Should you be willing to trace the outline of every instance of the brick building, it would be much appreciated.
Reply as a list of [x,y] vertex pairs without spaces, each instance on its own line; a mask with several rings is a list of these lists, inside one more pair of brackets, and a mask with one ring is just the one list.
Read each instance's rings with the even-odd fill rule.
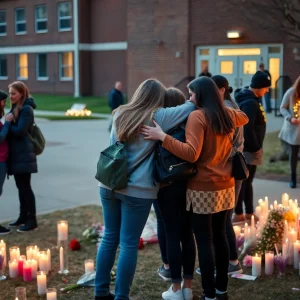
[[[294,52],[295,47],[281,31],[265,26],[261,26],[244,17],[241,11],[244,6],[228,7],[229,0],[85,0],[5,0],[0,2],[0,88],[5,87],[10,82],[16,79],[26,80],[32,92],[83,95],[105,95],[112,86],[115,80],[122,80],[130,97],[142,80],[154,76],[168,86],[176,84],[188,76],[197,76],[206,64],[212,74],[224,74],[235,89],[248,84],[252,75],[258,68],[259,63],[263,62],[272,75],[273,87],[280,74],[289,75],[293,81],[299,74],[300,60],[296,60]],[[188,81],[183,80],[182,89]]]

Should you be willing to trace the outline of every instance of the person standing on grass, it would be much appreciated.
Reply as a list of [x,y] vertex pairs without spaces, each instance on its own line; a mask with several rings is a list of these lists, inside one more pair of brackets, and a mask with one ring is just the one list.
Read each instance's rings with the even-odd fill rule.
[[37,161],[33,143],[28,135],[34,123],[34,110],[36,106],[33,99],[30,96],[28,88],[23,82],[17,81],[9,85],[9,94],[12,106],[11,111],[14,117],[14,122],[11,123],[9,133],[7,137],[9,144],[8,175],[13,175],[18,189],[20,205],[20,213],[18,218],[16,221],[9,223],[9,227],[18,227],[17,232],[24,233],[35,229],[38,227],[36,219],[36,205],[35,196],[32,190],[31,183],[31,173],[37,173]]
[[[115,84],[115,85],[114,89],[111,90],[109,94],[109,105],[111,109],[112,112],[120,106],[124,104],[124,97],[122,91],[122,83],[119,81],[118,80]],[[112,125],[112,119],[111,117],[108,130],[111,131]]]
[[292,188],[296,188],[297,184],[297,174],[298,156],[300,145],[300,77],[298,77],[293,86],[284,94],[280,108],[280,111],[284,118],[284,122],[281,130],[279,134],[279,138],[284,141],[290,145],[290,157],[289,157],[291,177],[290,186]]
[[[194,104],[189,101],[180,106],[164,108],[166,88],[156,79],[148,79],[139,86],[128,104],[121,106],[114,111],[112,131],[110,137],[110,145],[114,144],[118,141],[125,142],[129,171],[138,166],[129,177],[127,189],[117,190],[113,193],[110,188],[100,183],[100,195],[104,219],[105,229],[103,237],[97,253],[95,284],[95,300],[128,300],[130,291],[136,268],[138,251],[138,246],[143,229],[145,225],[153,202],[157,197],[159,185],[154,178],[154,162],[156,141],[144,141],[144,137],[140,132],[143,123],[152,124],[154,120],[167,131],[173,127],[182,123],[195,108]],[[109,292],[111,280],[110,274],[114,264],[117,249],[120,245],[120,250],[118,258],[115,287],[115,296]]]
[[[235,223],[250,222],[253,214],[257,223],[258,217],[254,215],[253,198],[253,181],[256,172],[257,166],[262,164],[263,153],[262,149],[266,131],[266,115],[260,100],[269,90],[271,83],[269,76],[265,73],[261,71],[257,71],[252,77],[250,87],[246,87],[242,89],[237,89],[235,92],[235,99],[240,109],[249,117],[249,122],[244,127],[244,153],[249,171],[249,177],[243,181],[237,204],[235,208],[235,214],[233,215],[232,222]],[[243,203],[245,206],[245,216],[243,212]]]
[[[14,118],[12,114],[8,113],[5,117],[5,124],[3,124],[0,120],[0,196],[2,195],[3,187],[5,179],[7,172],[8,146],[8,143],[6,139],[8,133],[10,128],[11,122],[12,122]],[[2,118],[5,114],[4,109],[6,105],[6,100],[8,96],[6,93],[0,90],[0,118]],[[11,230],[0,225],[0,236],[5,235],[11,233]]]
[[[248,118],[242,111],[226,108],[224,102],[221,98],[217,87],[211,78],[199,77],[188,84],[190,100],[196,104],[197,108],[188,118],[186,126],[186,143],[181,142],[166,134],[157,123],[154,127],[144,125],[141,130],[146,139],[163,141],[162,146],[170,152],[182,159],[197,165],[197,174],[188,180],[187,191],[187,203],[186,208],[190,213],[198,249],[198,256],[204,293],[201,299],[208,300],[212,299],[225,300],[229,299],[227,294],[229,255],[228,243],[226,236],[226,220],[229,210],[234,207],[234,179],[232,175],[232,163],[230,159],[232,150],[229,134],[232,139],[235,128],[242,126],[248,122]],[[216,265],[216,279],[214,275]],[[178,299],[174,297],[168,299]]]

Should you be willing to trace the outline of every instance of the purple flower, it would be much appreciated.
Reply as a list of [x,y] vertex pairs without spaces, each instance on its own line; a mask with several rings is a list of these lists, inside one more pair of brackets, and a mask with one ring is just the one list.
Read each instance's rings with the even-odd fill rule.
[[276,255],[274,258],[274,263],[275,263],[277,267],[279,272],[282,273],[284,273],[287,263],[287,257],[285,256],[280,255]]
[[237,249],[238,249],[243,245],[245,240],[244,237],[245,236],[239,236],[236,240],[236,245]]

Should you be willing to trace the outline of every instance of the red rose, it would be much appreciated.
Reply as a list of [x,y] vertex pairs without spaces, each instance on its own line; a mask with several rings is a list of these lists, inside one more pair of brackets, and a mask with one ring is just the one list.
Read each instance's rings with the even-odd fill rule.
[[138,249],[143,249],[144,247],[144,241],[141,237],[138,245]]
[[80,250],[80,246],[81,248],[79,241],[78,242],[75,238],[71,240],[70,245],[70,250],[73,251]]

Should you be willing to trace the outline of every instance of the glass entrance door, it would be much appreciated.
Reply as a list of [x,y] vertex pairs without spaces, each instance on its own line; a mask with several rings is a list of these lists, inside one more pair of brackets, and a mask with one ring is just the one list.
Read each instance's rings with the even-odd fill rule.
[[239,88],[250,85],[252,76],[259,70],[259,66],[260,60],[259,62],[260,57],[256,56],[240,56],[239,59],[239,70],[238,74],[239,80]]

